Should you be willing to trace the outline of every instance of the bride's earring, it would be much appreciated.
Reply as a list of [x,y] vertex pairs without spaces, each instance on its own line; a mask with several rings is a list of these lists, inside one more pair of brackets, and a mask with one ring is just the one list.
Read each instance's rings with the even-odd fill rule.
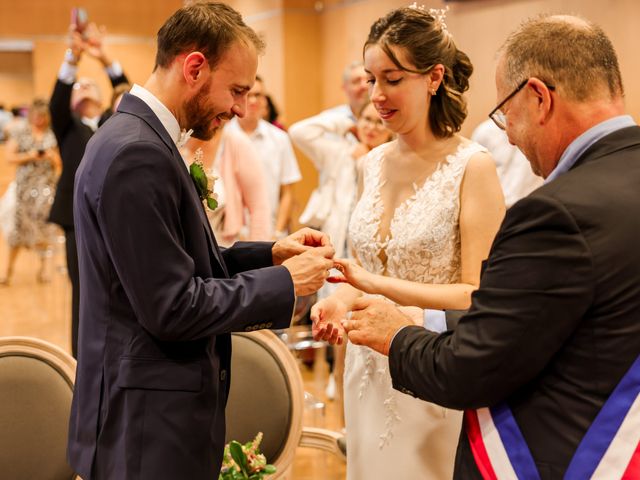
[[432,87],[430,91],[430,93],[432,96],[436,96],[437,94],[437,89]]

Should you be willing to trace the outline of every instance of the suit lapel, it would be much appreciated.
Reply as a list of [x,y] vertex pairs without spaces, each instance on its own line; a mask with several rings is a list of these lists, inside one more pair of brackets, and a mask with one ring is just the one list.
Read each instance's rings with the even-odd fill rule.
[[188,190],[194,201],[200,208],[196,208],[208,241],[210,253],[220,266],[226,277],[230,277],[222,257],[219,247],[211,230],[210,224],[205,212],[203,203],[199,197],[192,179],[178,150],[175,143],[158,118],[144,101],[133,95],[125,93],[118,108],[118,112],[128,113],[137,116],[150,126],[156,133],[163,142],[172,152],[172,158],[177,162],[179,171],[183,182],[186,182],[189,186]]

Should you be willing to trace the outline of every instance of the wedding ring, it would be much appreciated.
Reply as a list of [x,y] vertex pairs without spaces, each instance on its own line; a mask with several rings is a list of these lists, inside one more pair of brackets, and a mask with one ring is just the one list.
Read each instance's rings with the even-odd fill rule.
[[348,311],[345,316],[346,320],[351,320],[352,315],[352,311]]

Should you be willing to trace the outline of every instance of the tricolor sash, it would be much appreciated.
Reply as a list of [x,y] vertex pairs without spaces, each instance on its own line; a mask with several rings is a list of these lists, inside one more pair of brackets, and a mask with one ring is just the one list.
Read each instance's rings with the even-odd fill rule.
[[[601,480],[622,479],[627,480],[640,479],[640,355],[609,397],[589,428],[579,445],[564,476],[565,480],[581,480],[586,479]],[[495,407],[464,411],[465,428],[477,467],[485,480],[539,480],[540,477],[529,449],[509,407],[504,403]]]

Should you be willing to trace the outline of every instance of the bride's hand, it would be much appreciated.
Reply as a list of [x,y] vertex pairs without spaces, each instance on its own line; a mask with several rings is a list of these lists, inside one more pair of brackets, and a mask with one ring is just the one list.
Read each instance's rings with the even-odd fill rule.
[[346,317],[348,309],[344,303],[333,296],[330,296],[318,302],[311,308],[310,317],[312,321],[312,331],[314,340],[324,340],[331,344],[342,344],[344,334],[344,330],[341,323]]
[[354,287],[366,293],[375,294],[374,285],[375,275],[369,272],[360,266],[355,262],[351,260],[334,258],[334,268],[338,270],[342,273],[342,276],[331,276],[327,278],[327,282],[332,283],[348,283]]

